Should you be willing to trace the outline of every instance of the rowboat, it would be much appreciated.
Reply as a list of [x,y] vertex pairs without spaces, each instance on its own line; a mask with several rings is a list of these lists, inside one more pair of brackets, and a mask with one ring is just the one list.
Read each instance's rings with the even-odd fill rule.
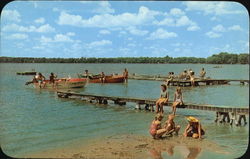
[[18,72],[15,74],[20,75],[36,75],[37,72],[33,71],[27,71],[25,72]]
[[[42,85],[41,83],[41,88],[81,88],[85,86],[87,82],[87,80],[83,78],[63,78],[59,79],[56,79],[54,84],[48,80],[44,80],[43,83]],[[35,82],[33,83],[35,88],[40,88],[38,82]]]
[[[106,75],[105,78],[106,79],[102,82],[105,83],[123,83],[125,80],[123,76],[124,75]],[[90,77],[88,78],[82,75],[77,75],[80,77],[84,79],[88,79],[88,82],[91,83],[102,83],[100,75],[96,75],[92,77]]]

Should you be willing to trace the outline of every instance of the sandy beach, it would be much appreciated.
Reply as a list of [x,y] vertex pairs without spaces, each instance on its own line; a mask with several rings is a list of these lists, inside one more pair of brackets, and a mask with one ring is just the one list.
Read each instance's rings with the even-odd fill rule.
[[[125,135],[108,137],[104,137],[100,139],[96,139],[92,140],[86,144],[82,144],[78,143],[67,147],[44,151],[37,153],[30,154],[22,157],[43,158],[82,158],[89,159],[87,158],[96,159],[118,159],[141,158],[148,158],[159,159],[164,157],[162,156],[172,156],[184,158],[192,159],[196,158],[204,152],[210,152],[222,154],[230,154],[221,147],[216,144],[205,139],[201,140],[197,140],[186,138],[180,135],[169,138],[165,138],[161,140],[155,140],[148,136],[144,136],[134,135],[128,134],[130,135]],[[179,154],[179,157],[175,156]]]

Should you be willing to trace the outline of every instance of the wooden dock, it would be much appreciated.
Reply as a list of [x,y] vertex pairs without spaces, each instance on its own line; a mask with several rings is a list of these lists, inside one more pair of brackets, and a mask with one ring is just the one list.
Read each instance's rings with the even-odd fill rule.
[[[194,82],[195,87],[196,86],[205,85],[220,85],[229,84],[231,82],[238,82],[243,85],[247,83],[248,84],[249,84],[249,80],[233,79],[209,79],[211,78],[202,79],[196,78]],[[129,77],[129,79],[140,80],[150,80],[161,81],[165,81],[167,80],[167,76],[157,75],[142,75],[130,74]],[[178,79],[172,79],[174,80],[170,80],[169,83],[170,86],[183,86],[183,87],[187,86],[191,86],[191,82],[190,80]]]
[[[99,103],[100,104],[108,104],[108,101],[113,101],[114,104],[122,105],[126,105],[126,102],[131,102],[136,103],[137,107],[141,108],[143,104],[146,110],[154,110],[149,108],[151,108],[155,105],[156,99],[148,99],[136,98],[122,97],[106,96],[90,94],[84,94],[66,91],[57,91],[57,93],[58,97],[63,98],[78,99],[91,102],[95,101]],[[248,106],[244,107],[226,107],[202,104],[198,104],[186,103],[185,104],[181,106],[177,106],[177,108],[193,109],[220,112],[230,112],[244,114],[248,114],[249,112],[249,108]],[[166,106],[171,106],[172,102],[170,100]]]

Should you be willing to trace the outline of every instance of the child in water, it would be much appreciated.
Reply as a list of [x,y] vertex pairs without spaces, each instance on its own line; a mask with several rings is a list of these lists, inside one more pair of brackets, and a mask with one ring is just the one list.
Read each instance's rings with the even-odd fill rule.
[[172,107],[172,112],[174,116],[176,112],[176,107],[179,105],[183,105],[184,103],[183,104],[183,99],[182,92],[180,87],[178,87],[177,86],[176,91],[174,95],[174,101]]
[[196,117],[189,116],[191,117],[187,117],[187,119],[189,122],[185,130],[183,135],[186,137],[191,137],[195,139],[199,139],[197,138],[201,139],[202,135],[206,134],[205,133],[205,132],[202,128],[201,124],[198,119],[194,118]]
[[171,136],[174,131],[177,136],[180,129],[180,125],[175,126],[174,117],[176,117],[172,114],[171,113],[168,117],[168,119],[165,123],[165,127],[167,130],[167,134],[171,134]]
[[157,139],[163,136],[167,131],[167,129],[165,128],[161,128],[161,122],[163,118],[163,115],[159,113],[159,114],[156,115],[154,120],[152,121],[149,132],[155,140],[156,139]]
[[156,102],[156,113],[162,112],[161,113],[165,112],[163,110],[163,105],[167,103],[168,101],[168,97],[167,86],[165,84],[161,84],[161,90],[160,97]]

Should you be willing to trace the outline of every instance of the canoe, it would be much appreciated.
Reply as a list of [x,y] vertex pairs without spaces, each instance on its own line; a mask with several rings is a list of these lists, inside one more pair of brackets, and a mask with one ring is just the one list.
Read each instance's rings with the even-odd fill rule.
[[[105,76],[105,80],[104,83],[123,83],[124,81],[124,77],[121,75],[113,75],[115,76],[111,75],[113,76]],[[101,78],[91,78],[93,79],[89,79],[89,83],[102,83],[100,79]]]
[[20,75],[36,75],[37,72],[33,71],[27,71],[25,72],[18,72],[15,74]]
[[[53,83],[48,80],[43,81],[45,82],[44,87],[42,85],[42,88],[81,88],[85,86],[87,82],[87,80],[82,78],[63,78],[59,79],[56,79],[53,87]],[[39,88],[39,86],[38,82],[34,83],[33,83],[35,88]]]

